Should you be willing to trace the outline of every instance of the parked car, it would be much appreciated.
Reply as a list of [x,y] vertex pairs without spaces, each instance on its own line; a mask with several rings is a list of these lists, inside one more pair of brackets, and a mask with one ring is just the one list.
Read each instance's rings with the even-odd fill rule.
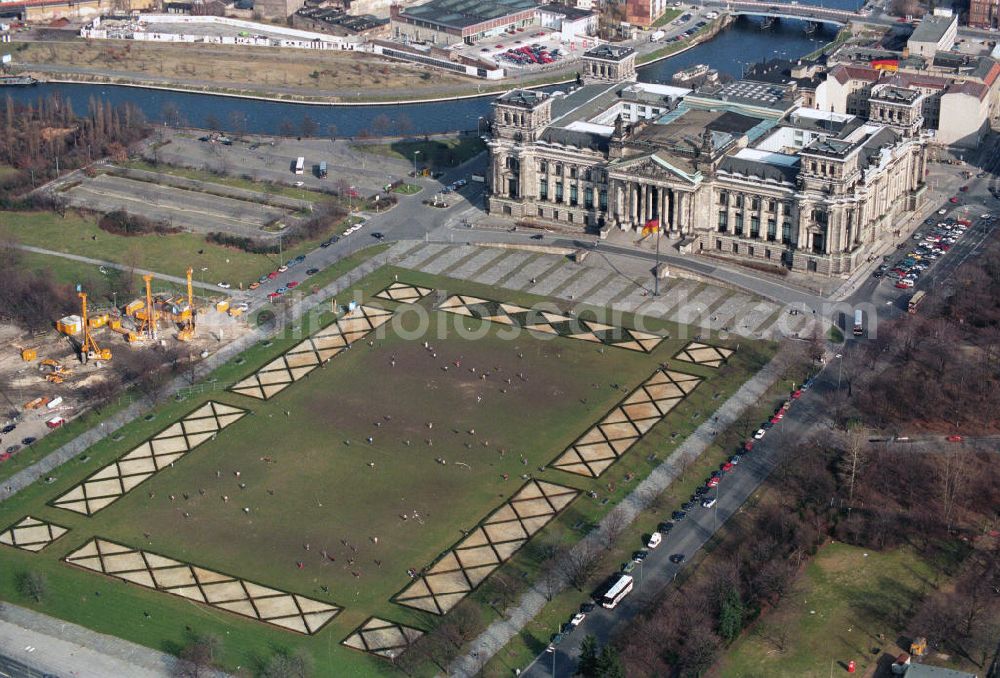
[[705,508],[711,508],[718,502],[716,497],[706,498],[706,499],[702,501],[702,506]]
[[310,276],[314,275],[319,272],[319,268],[311,268],[306,270],[306,276]]
[[648,556],[649,552],[645,550],[639,550],[633,553],[633,558],[632,558],[634,562],[639,563],[643,562]]
[[653,532],[647,542],[646,546],[650,549],[654,549],[658,547],[662,541],[662,536],[660,532]]
[[227,282],[223,281],[221,281],[217,283],[217,287],[224,289],[229,289],[231,288],[231,284]]
[[676,564],[680,564],[684,562],[685,558],[684,554],[678,554],[672,554],[669,558],[670,562]]
[[766,432],[766,430],[762,428],[759,428],[754,434],[753,438],[756,440],[759,440],[763,438]]

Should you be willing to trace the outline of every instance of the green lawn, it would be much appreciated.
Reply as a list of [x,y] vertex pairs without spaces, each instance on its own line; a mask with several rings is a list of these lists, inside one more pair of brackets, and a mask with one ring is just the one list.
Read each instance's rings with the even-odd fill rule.
[[[651,356],[564,338],[547,340],[523,334],[513,341],[500,340],[501,329],[456,316],[432,313],[432,320],[484,331],[475,341],[452,333],[430,340],[440,357],[429,357],[420,336],[390,330],[371,347],[362,342],[266,403],[203,387],[184,400],[157,407],[154,420],[130,423],[120,441],[104,441],[54,473],[54,482],[36,484],[0,506],[0,526],[29,514],[67,526],[72,532],[39,554],[0,548],[0,597],[162,650],[177,652],[189,628],[223,638],[222,660],[227,668],[252,665],[275,648],[303,648],[314,657],[320,675],[370,675],[391,673],[390,665],[338,645],[354,626],[372,613],[427,629],[441,619],[388,602],[408,581],[404,569],[426,565],[520,486],[517,475],[550,461],[624,395],[610,384],[630,390],[690,340],[672,323],[656,323],[647,328],[669,334]],[[96,534],[140,546],[148,541],[154,551],[343,605],[346,611],[314,636],[302,636],[66,566],[58,560]],[[598,480],[550,470],[537,477],[597,494],[597,500],[582,495],[505,565],[513,578],[536,576],[545,544],[572,543],[584,533],[578,527],[596,522],[772,354],[769,343],[743,341],[739,351],[720,369],[678,363],[671,366],[707,379]],[[86,518],[45,504],[209,398],[237,404],[254,412],[96,516]],[[224,387],[268,362],[332,317],[308,315],[300,331],[256,347],[218,370],[207,383]],[[395,279],[490,298],[498,295],[492,288],[386,267],[365,279],[357,289],[369,296]],[[32,568],[50,582],[44,603],[34,604],[16,592],[16,576]],[[476,377],[484,371],[500,374],[525,373],[528,381],[507,386]],[[468,601],[489,615],[489,579]],[[341,538],[359,546],[358,562],[344,569]],[[501,300],[529,305],[539,298],[503,291]],[[402,523],[399,514],[417,508],[425,524]],[[324,566],[316,560],[323,547],[337,555],[337,563]],[[426,421],[434,421],[432,447],[426,445]],[[232,471],[239,470],[246,489],[235,486]],[[183,507],[167,497],[189,495]],[[251,519],[235,507],[254,506]],[[221,502],[222,492],[235,497],[232,503]],[[497,387],[517,390],[503,395]]]
[[[194,268],[196,280],[211,283],[225,280],[235,287],[248,284],[279,265],[278,256],[254,254],[209,243],[202,235],[191,233],[126,237],[100,230],[94,218],[70,211],[63,217],[51,212],[6,212],[0,224],[0,238],[47,249],[133,266],[183,278],[187,266]],[[306,241],[283,251],[283,258],[287,259],[316,248],[318,241]]]
[[[33,445],[24,449],[0,466],[0,481],[29,466],[86,430],[94,426],[130,402],[131,396],[127,391],[117,400],[99,411],[91,410],[73,419],[66,425],[48,434]],[[98,289],[86,282],[100,276],[92,267],[55,256],[22,253],[22,261],[30,268],[49,271],[61,282],[72,284],[83,282],[86,290]],[[372,257],[385,251],[389,245],[377,245],[352,254],[309,278],[309,287],[321,288]],[[244,369],[232,364],[223,368],[222,374],[231,374],[232,369]]]
[[483,142],[477,136],[464,136],[454,139],[437,139],[426,141],[402,141],[385,144],[354,143],[355,148],[368,153],[403,159],[413,164],[415,152],[417,167],[426,166],[434,170],[457,167],[485,150]]
[[776,609],[767,611],[744,636],[735,643],[720,663],[720,674],[735,678],[767,675],[777,678],[825,678],[832,670],[841,675],[848,660],[856,661],[858,675],[868,675],[884,652],[893,655],[910,648],[896,648],[895,643],[904,630],[914,603],[919,600],[939,573],[938,566],[909,547],[880,552],[838,543],[829,543],[809,562],[792,591]]
[[[619,569],[646,541],[659,522],[668,519],[671,512],[688,499],[709,474],[734,453],[760,420],[770,414],[783,402],[794,383],[801,383],[804,376],[797,367],[776,382],[761,398],[750,414],[719,434],[701,456],[687,467],[665,492],[621,534],[615,546],[602,555],[602,565],[583,592],[569,588],[549,602],[522,632],[504,647],[486,666],[483,676],[500,678],[528,665],[547,644],[555,630],[565,623],[608,574]],[[654,461],[640,460],[635,456],[630,456],[631,470],[637,474],[637,479],[631,483],[626,482],[624,467],[616,469],[612,476],[621,489],[616,493],[623,496],[656,464],[671,453],[703,420],[704,413],[717,407],[745,380],[747,373],[759,368],[757,362],[767,355],[766,348],[764,353],[737,354],[730,359],[714,380],[708,383],[709,390],[701,391],[702,385],[675,411],[672,423],[678,430],[663,431],[661,427],[654,428],[637,446],[643,446],[642,454],[656,454]],[[678,413],[681,407],[687,416]]]
[[682,14],[683,9],[667,9],[651,26],[655,28],[659,28],[668,24]]
[[421,191],[423,187],[413,184],[406,183],[396,186],[393,190],[393,192],[405,195],[413,195]]

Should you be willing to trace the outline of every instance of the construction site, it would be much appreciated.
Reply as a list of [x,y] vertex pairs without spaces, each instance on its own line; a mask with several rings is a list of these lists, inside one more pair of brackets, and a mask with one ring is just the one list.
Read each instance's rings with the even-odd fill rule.
[[143,275],[143,293],[121,306],[93,302],[78,285],[79,312],[53,319],[51,331],[27,337],[16,325],[0,326],[0,381],[4,403],[2,423],[5,436],[0,441],[0,464],[9,461],[22,447],[32,443],[87,410],[99,393],[105,399],[117,388],[122,390],[129,385],[121,382],[121,373],[113,368],[115,361],[135,357],[135,352],[172,349],[171,355],[187,361],[197,361],[247,331],[244,316],[247,304],[235,304],[228,298],[200,298],[195,296],[192,281],[193,269],[187,268],[186,290],[179,293],[170,286],[156,287],[153,275]]

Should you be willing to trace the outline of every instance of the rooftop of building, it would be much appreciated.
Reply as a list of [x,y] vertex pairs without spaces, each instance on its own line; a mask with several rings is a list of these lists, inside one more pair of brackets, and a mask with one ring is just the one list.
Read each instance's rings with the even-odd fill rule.
[[661,117],[657,122],[642,124],[629,139],[630,144],[645,145],[667,149],[674,153],[687,155],[700,151],[704,148],[706,137],[712,151],[716,152],[724,150],[734,140],[748,133],[761,122],[759,118],[729,111],[716,111],[687,108],[678,108],[673,114]]
[[730,104],[739,106],[770,109],[779,115],[791,109],[796,99],[794,86],[748,80],[732,82],[706,85],[697,90],[689,99],[698,103],[711,105],[713,101],[721,105]]
[[965,672],[946,668],[933,666],[925,664],[913,663],[908,668],[905,674],[906,678],[976,678],[975,674]]
[[400,12],[401,16],[455,29],[461,29],[537,8],[537,4],[531,0],[430,0],[424,4],[403,8]]
[[921,93],[917,90],[887,83],[873,86],[870,99],[881,102],[910,105],[918,101],[922,97]]
[[785,85],[793,84],[802,89],[813,89],[826,79],[826,73],[816,70],[810,75],[796,77],[792,72],[799,69],[803,64],[801,60],[796,61],[776,58],[764,62],[752,64],[746,73],[747,78],[760,82]]
[[595,15],[594,11],[561,4],[556,4],[545,4],[538,7],[539,11],[547,12],[553,14],[560,14],[572,21]]
[[630,47],[620,45],[602,44],[586,51],[583,56],[587,58],[618,62],[623,60],[631,55],[635,54],[635,50]]
[[957,23],[957,18],[953,16],[925,16],[921,22],[914,31],[909,40],[914,42],[929,43],[936,43],[941,40],[953,25]]
[[516,89],[506,92],[497,99],[498,103],[526,108],[532,108],[551,96],[545,93],[533,90],[523,89]]
[[304,7],[295,13],[305,18],[357,32],[366,30],[387,24],[389,20],[376,17],[372,15],[350,15],[339,8],[315,7]]
[[841,138],[828,137],[816,139],[800,151],[809,155],[826,157],[841,160],[846,158],[856,151],[860,151],[865,160],[865,164],[870,164],[874,158],[880,154],[883,148],[895,144],[899,139],[898,134],[890,128],[878,125],[864,124]]

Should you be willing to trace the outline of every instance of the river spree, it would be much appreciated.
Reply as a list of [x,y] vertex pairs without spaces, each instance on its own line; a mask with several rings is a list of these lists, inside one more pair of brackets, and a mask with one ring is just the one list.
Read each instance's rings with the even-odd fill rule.
[[[353,136],[370,129],[375,118],[383,115],[409,129],[409,133],[428,134],[461,130],[476,130],[481,117],[488,115],[492,96],[452,101],[405,104],[359,106],[298,104],[121,86],[47,83],[31,88],[9,88],[3,94],[25,102],[52,94],[71,99],[75,110],[83,111],[91,97],[98,97],[117,105],[129,102],[139,107],[151,121],[162,122],[165,115],[179,114],[179,123],[184,126],[231,129],[239,126],[249,133],[280,134],[284,120],[298,130],[306,115],[314,121],[319,134],[326,134],[333,124],[339,136]],[[834,29],[827,27],[812,36],[805,34],[805,24],[787,20],[768,30],[762,30],[754,19],[739,20],[715,38],[673,57],[639,68],[639,80],[646,82],[668,82],[674,73],[695,64],[704,63],[738,78],[747,64],[776,57],[795,58],[813,51],[834,37]]]

